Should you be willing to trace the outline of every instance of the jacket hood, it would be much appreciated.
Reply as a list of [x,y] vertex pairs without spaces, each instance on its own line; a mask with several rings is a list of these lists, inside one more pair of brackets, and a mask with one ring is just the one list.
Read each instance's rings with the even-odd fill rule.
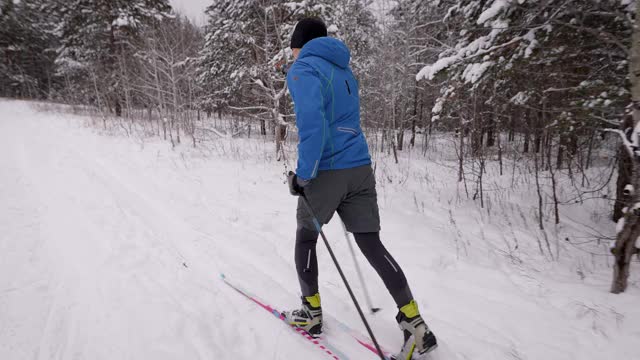
[[315,56],[320,57],[336,65],[341,68],[347,68],[350,60],[350,52],[346,45],[340,40],[329,37],[319,37],[310,41],[304,45],[299,55],[299,59],[302,59],[306,57]]

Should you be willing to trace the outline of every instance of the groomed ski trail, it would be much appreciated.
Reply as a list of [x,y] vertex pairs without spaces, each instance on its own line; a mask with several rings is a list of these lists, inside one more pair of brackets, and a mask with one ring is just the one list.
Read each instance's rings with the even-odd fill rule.
[[[0,210],[0,359],[7,359],[221,359],[288,358],[298,352],[307,352],[306,345],[297,341],[283,344],[279,337],[281,330],[275,329],[271,319],[245,305],[228,289],[212,282],[211,275],[219,273],[221,268],[232,269],[243,276],[260,271],[255,262],[262,254],[250,252],[251,248],[273,252],[269,245],[238,243],[243,228],[234,226],[241,205],[223,189],[205,197],[197,191],[201,180],[176,177],[183,165],[160,154],[167,149],[162,145],[153,156],[144,158],[128,157],[120,151],[140,151],[140,145],[126,139],[104,137],[82,127],[84,119],[70,115],[37,113],[26,103],[0,101],[0,141],[4,145],[0,161],[0,195],[3,204]],[[191,198],[183,199],[171,189],[182,188]],[[233,183],[222,170],[216,175]],[[256,237],[255,232],[247,231],[241,237]],[[309,359],[323,359],[320,355],[309,354]],[[206,181],[216,181],[213,175]]]

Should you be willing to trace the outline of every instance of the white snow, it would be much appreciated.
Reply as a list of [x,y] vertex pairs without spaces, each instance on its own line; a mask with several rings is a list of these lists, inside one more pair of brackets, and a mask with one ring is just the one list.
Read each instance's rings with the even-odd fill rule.
[[[465,78],[465,82],[473,82],[477,80],[478,70],[485,71],[493,64],[486,61],[486,56],[495,50],[502,47],[521,41],[522,37],[516,37],[504,43],[496,45],[494,43],[496,39],[509,25],[508,20],[498,19],[491,22],[491,31],[487,35],[479,37],[467,44],[459,43],[454,50],[447,51],[446,55],[441,56],[435,63],[425,66],[420,70],[416,76],[417,81],[424,79],[432,80],[436,74],[450,67],[455,66],[471,58],[483,55],[485,55],[484,63],[471,64],[471,68],[466,67],[464,71],[471,71],[471,76]],[[472,81],[470,79],[477,79]]]
[[441,97],[436,100],[432,109],[432,113],[434,114],[438,114],[441,112],[444,105],[444,99]]
[[[293,260],[296,198],[289,196],[283,179],[284,165],[273,160],[273,143],[264,140],[218,138],[206,148],[176,147],[157,139],[113,136],[118,126],[106,131],[87,117],[37,111],[27,102],[0,100],[0,200],[0,359],[296,359],[328,359],[269,315],[221,283],[218,277],[221,271],[281,309],[298,305],[298,287]],[[401,153],[399,165],[386,155],[375,153],[383,241],[407,275],[421,310],[443,345],[429,358],[433,360],[572,359],[636,359],[640,317],[637,262],[633,264],[629,290],[623,295],[608,294],[611,272],[605,256],[593,256],[565,244],[564,237],[594,228],[605,234],[611,226],[606,216],[593,218],[596,207],[592,202],[562,209],[562,225],[546,232],[552,241],[559,236],[560,259],[551,263],[538,253],[539,230],[534,219],[536,198],[530,184],[516,178],[516,188],[510,191],[511,177],[499,178],[491,167],[487,168],[496,189],[487,193],[487,211],[465,197],[455,181],[455,157],[451,140],[434,138],[430,153],[440,158],[439,162]],[[326,312],[365,332],[324,247],[319,242],[320,285]],[[387,348],[398,348],[402,337],[393,320],[397,310],[383,284],[359,256],[373,301],[384,310],[370,317],[375,334]],[[340,225],[334,220],[325,231],[358,297],[362,294]],[[340,347],[353,359],[376,358],[349,339],[338,339]],[[608,252],[607,244],[594,245],[590,250]],[[295,150],[295,143],[286,143],[289,154]]]
[[124,27],[131,26],[132,24],[129,17],[127,15],[121,14],[117,19],[113,21],[112,25],[116,27]]
[[525,59],[530,57],[533,52],[533,50],[537,47],[539,43],[535,37],[535,29],[530,29],[523,37],[523,39],[528,41],[530,43],[529,44],[525,50],[524,57]]
[[520,91],[514,96],[510,99],[510,102],[517,105],[522,105],[526,104],[526,103],[530,97],[526,92]]
[[450,56],[441,58],[437,60],[434,64],[428,65],[424,67],[420,70],[416,76],[417,81],[424,79],[433,80],[436,74],[443,70],[447,68],[451,65],[459,61],[460,61],[460,57],[456,55]]
[[462,79],[467,83],[474,83],[481,78],[484,73],[493,65],[494,61],[486,61],[481,63],[474,63],[467,65],[462,75]]
[[490,7],[488,8],[478,17],[477,24],[481,25],[500,14],[504,8],[508,7],[511,1],[509,0],[494,0]]

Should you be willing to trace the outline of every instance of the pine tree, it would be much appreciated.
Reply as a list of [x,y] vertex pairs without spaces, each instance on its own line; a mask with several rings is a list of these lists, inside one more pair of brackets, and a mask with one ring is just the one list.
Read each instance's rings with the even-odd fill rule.
[[3,0],[0,4],[0,60],[0,95],[33,98],[41,98],[48,97],[53,83],[54,63],[54,55],[53,50],[57,45],[56,38],[52,35],[53,25],[50,18],[42,10],[43,0],[25,0],[15,3],[11,0]]
[[201,107],[208,112],[226,110],[230,103],[239,96],[239,91],[245,75],[245,68],[251,56],[250,42],[252,38],[245,33],[250,26],[249,16],[251,9],[251,1],[243,0],[218,1],[207,8],[208,24],[206,28],[205,44],[201,52],[198,67],[198,80],[206,94],[202,100]]
[[123,80],[126,76],[122,67],[132,52],[130,46],[131,42],[144,27],[151,25],[170,15],[171,8],[167,0],[76,0],[68,1],[56,0],[47,5],[50,12],[58,15],[62,20],[56,32],[61,42],[56,61],[59,67],[59,74],[65,78],[67,83],[72,83],[76,86],[69,89],[75,96],[80,96],[85,101],[98,102],[97,89],[106,89],[105,98],[108,105],[118,116],[122,114],[123,91],[121,87],[125,84]]
[[[583,119],[604,124],[601,120],[621,118],[629,95],[624,88],[626,55],[630,30],[630,18],[629,7],[616,0],[608,0],[596,2],[585,0],[540,2],[536,1],[515,1],[444,0],[436,2],[447,9],[446,20],[451,27],[450,32],[460,34],[455,44],[441,53],[437,62],[423,68],[417,75],[417,79],[431,79],[444,70],[451,86],[445,89],[435,109],[438,114],[445,101],[460,88],[483,89],[488,93],[498,92],[503,96],[497,102],[507,100],[522,106],[530,105],[540,109],[545,101],[546,111],[555,111],[569,124],[577,124]],[[572,126],[576,130],[581,126]]]

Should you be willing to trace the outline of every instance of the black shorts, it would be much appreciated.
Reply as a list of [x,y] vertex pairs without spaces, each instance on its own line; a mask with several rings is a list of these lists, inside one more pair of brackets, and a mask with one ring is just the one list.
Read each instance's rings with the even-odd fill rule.
[[[349,232],[356,233],[376,232],[380,231],[380,222],[375,185],[375,177],[370,165],[347,169],[319,171],[317,177],[313,179],[304,188],[305,194],[320,224],[328,224],[336,210]],[[298,227],[302,227],[312,230],[316,230],[311,217],[300,198],[297,209],[297,221]]]

